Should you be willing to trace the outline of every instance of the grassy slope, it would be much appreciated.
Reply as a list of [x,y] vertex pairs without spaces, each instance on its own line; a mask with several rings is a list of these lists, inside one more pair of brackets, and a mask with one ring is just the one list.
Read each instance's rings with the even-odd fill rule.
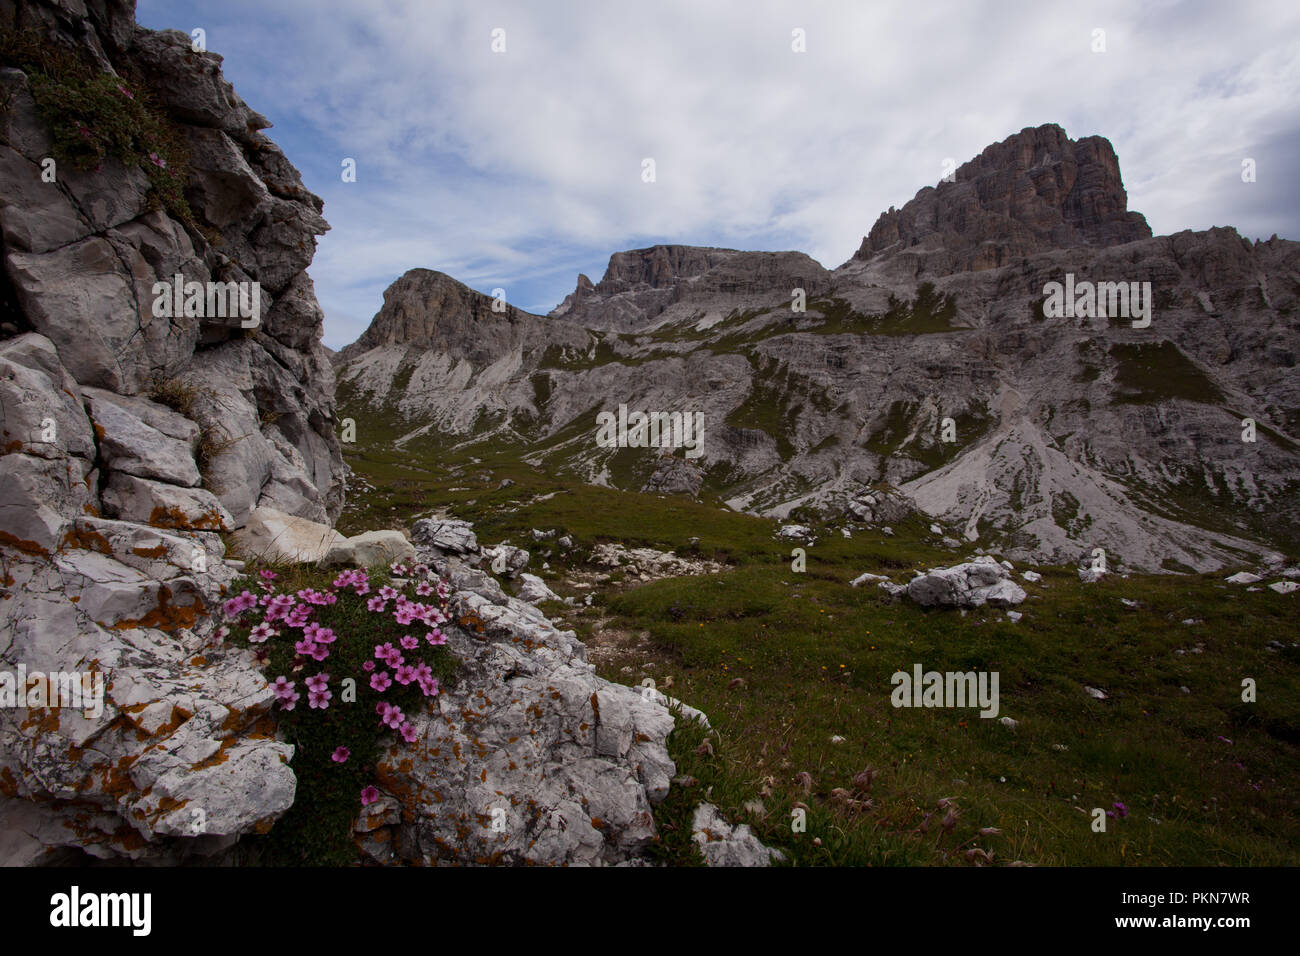
[[[586,637],[595,623],[650,633],[649,650],[607,660],[603,676],[626,683],[674,678],[669,692],[706,711],[714,724],[713,755],[695,753],[703,732],[681,723],[671,743],[680,771],[697,779],[694,787],[676,786],[657,814],[663,836],[656,852],[668,862],[690,863],[689,813],[704,794],[801,864],[960,863],[974,846],[993,853],[994,862],[1053,864],[1274,864],[1294,862],[1300,845],[1300,654],[1266,649],[1267,640],[1297,641],[1294,597],[1227,586],[1216,576],[1145,576],[1081,586],[1071,569],[1046,569],[1014,625],[1000,612],[925,611],[906,601],[890,605],[873,588],[852,589],[847,582],[865,570],[907,578],[906,570],[961,557],[931,548],[919,520],[895,526],[895,539],[860,530],[851,540],[826,533],[808,552],[807,572],[792,572],[789,546],[771,539],[775,524],[690,500],[618,492],[545,477],[506,448],[438,449],[430,441],[401,452],[379,451],[379,441],[349,453],[349,463],[376,487],[367,504],[344,521],[346,530],[403,520],[437,506],[474,521],[485,544],[508,538],[527,547],[530,528],[555,528],[575,536],[577,554],[600,539],[681,551],[696,536],[700,553],[728,564],[727,573],[597,592],[590,610],[550,608]],[[1020,722],[1015,731],[969,711],[892,708],[889,675],[916,663],[928,670],[997,670],[1001,681],[1001,714]],[[831,794],[868,765],[878,770],[870,810],[847,811]],[[1095,834],[1085,810],[1125,803],[1129,815]],[[577,593],[561,578],[580,557],[555,554],[547,575],[559,593]],[[949,796],[962,808],[951,834],[943,832],[936,801]],[[807,833],[791,833],[790,810],[796,800],[809,807]],[[1240,703],[1242,677],[1258,681],[1258,703]],[[802,770],[813,776],[808,796],[791,779]],[[1084,684],[1106,690],[1106,702],[1087,697]],[[743,809],[765,791],[761,815]],[[982,827],[998,827],[1000,835],[979,836]]]

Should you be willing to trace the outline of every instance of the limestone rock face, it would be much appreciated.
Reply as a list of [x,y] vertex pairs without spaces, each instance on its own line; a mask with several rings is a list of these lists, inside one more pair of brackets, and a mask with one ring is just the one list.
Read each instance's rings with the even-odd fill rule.
[[[186,199],[194,217],[155,201],[146,171],[110,156],[92,171],[60,159],[55,183],[41,180],[41,160],[52,155],[49,131],[22,70],[0,69],[0,242],[5,310],[0,330],[0,673],[38,677],[18,706],[0,709],[0,864],[47,864],[67,853],[164,863],[224,852],[244,834],[266,830],[294,801],[293,746],[276,739],[269,709],[274,696],[249,655],[224,648],[211,616],[236,580],[219,534],[244,524],[260,504],[281,508],[287,524],[304,517],[327,522],[342,509],[343,469],[335,428],[332,367],[320,341],[320,310],[304,271],[326,226],[297,172],[260,131],[270,124],[240,100],[221,75],[219,55],[193,52],[187,34],[139,29],[130,2],[31,2],[0,4],[0,27],[31,31],[82,56],[88,66],[142,83],[191,152]],[[154,284],[258,281],[262,291],[254,329],[229,315],[155,315]]]
[[[51,41],[79,50],[102,69],[135,72],[190,148],[187,199],[195,220],[187,225],[152,201],[146,172],[108,156],[96,171],[79,171],[71,161],[60,162],[55,184],[40,180],[41,160],[53,154],[48,129],[22,71],[0,69],[0,86],[7,101],[0,155],[0,225],[5,273],[21,315],[19,330],[38,332],[53,344],[60,363],[78,384],[102,391],[101,412],[124,426],[119,409],[139,411],[139,403],[112,402],[108,395],[146,400],[162,386],[194,377],[207,402],[191,402],[181,412],[190,422],[188,467],[168,451],[157,465],[168,474],[144,474],[150,456],[166,448],[152,435],[126,473],[193,487],[200,483],[193,459],[198,429],[218,434],[206,443],[205,469],[231,477],[255,464],[252,479],[230,493],[215,489],[238,524],[265,493],[269,502],[320,521],[336,517],[342,505],[342,460],[334,429],[332,367],[320,344],[321,314],[304,271],[315,250],[315,237],[329,228],[320,216],[321,201],[303,188],[299,174],[260,130],[270,124],[244,104],[221,75],[219,55],[193,52],[189,35],[173,31],[157,33],[135,26],[130,5],[112,4],[101,13],[43,0],[25,6],[16,26],[46,33]],[[261,288],[258,324],[250,334],[238,316],[155,316],[155,284],[179,278],[184,282],[258,282]],[[238,341],[244,376],[226,380],[198,375],[208,356],[196,351]],[[238,432],[231,435],[219,410],[239,405]],[[110,442],[130,442],[136,433],[107,428]],[[238,446],[246,440],[262,446],[252,453]]]
[[[606,865],[637,859],[656,832],[651,807],[666,795],[676,768],[665,747],[675,719],[658,699],[598,678],[574,632],[557,630],[538,610],[494,587],[481,594],[463,587],[485,576],[464,563],[463,537],[444,548],[421,543],[418,556],[457,588],[452,594],[453,621],[443,627],[451,650],[462,662],[456,685],[438,696],[436,707],[418,717],[419,748],[395,744],[378,765],[379,788],[405,809],[375,844],[385,848],[383,860]],[[427,533],[415,540],[433,541]]]
[[690,306],[726,297],[742,308],[751,303],[764,303],[781,298],[792,303],[795,289],[802,289],[807,300],[828,292],[831,284],[829,272],[805,254],[796,252],[743,252],[735,250],[674,245],[663,245],[612,254],[605,276],[595,285],[580,280],[576,290],[550,315],[594,329],[639,331],[657,324],[656,320],[686,312]]
[[996,268],[1016,258],[1058,247],[1116,245],[1152,237],[1143,215],[1128,211],[1118,160],[1110,142],[1099,135],[1072,141],[1061,127],[1051,124],[1024,130],[991,147],[956,170],[952,181],[922,189],[910,203],[882,214],[853,258],[866,261],[886,251],[924,247],[925,271],[939,273]]

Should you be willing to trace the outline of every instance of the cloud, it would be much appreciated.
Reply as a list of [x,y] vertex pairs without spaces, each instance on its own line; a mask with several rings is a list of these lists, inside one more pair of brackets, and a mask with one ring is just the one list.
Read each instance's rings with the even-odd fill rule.
[[[210,10],[188,3],[140,0],[139,18],[152,27],[204,25],[240,95],[278,124],[272,134],[322,197],[331,226],[311,271],[327,315],[326,342],[337,347],[355,338],[381,304],[382,289],[409,267],[437,268],[486,291],[499,286],[522,307],[546,311],[572,289],[579,268],[597,279],[610,252],[660,241],[806,251],[830,268],[849,258],[880,212],[939,180],[945,157],[960,163],[1023,127],[1058,121],[1071,136],[1104,135],[1117,147],[1132,207],[1145,213],[1156,233],[1234,224],[1248,237],[1300,236],[1300,214],[1286,167],[1300,128],[1292,106],[1300,97],[1300,9],[1272,3],[1043,4],[1027,2],[851,4],[846,2],[574,3],[480,2],[465,8],[407,0],[228,2]],[[1258,182],[1239,181],[1244,157],[1257,158]],[[357,183],[342,183],[342,158],[357,159]],[[492,53],[492,30],[505,29],[506,53]],[[642,182],[643,159],[655,159],[656,182]],[[794,29],[805,30],[807,53],[791,50]],[[1106,52],[1092,52],[1095,29],[1105,30]]]

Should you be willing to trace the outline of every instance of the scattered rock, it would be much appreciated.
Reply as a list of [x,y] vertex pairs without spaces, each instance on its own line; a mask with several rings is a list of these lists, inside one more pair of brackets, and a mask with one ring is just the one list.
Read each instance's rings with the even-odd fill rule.
[[521,583],[518,592],[519,599],[535,605],[544,601],[559,601],[560,597],[552,591],[540,577],[527,573],[521,573],[520,578]]
[[270,563],[317,563],[334,548],[343,544],[347,539],[330,527],[268,507],[259,507],[252,512],[245,526],[234,533],[233,538],[239,553],[249,559],[257,559]]
[[989,556],[980,556],[973,561],[946,568],[938,568],[914,577],[906,588],[909,598],[924,606],[977,607],[987,604],[997,607],[1013,606],[1023,602],[1027,596],[1025,591],[1009,579],[1009,572]]
[[702,803],[696,809],[692,818],[692,838],[699,848],[708,866],[748,867],[767,866],[785,859],[784,855],[778,850],[766,847],[757,838],[746,824],[732,826],[712,804]]
[[888,581],[889,580],[886,576],[869,573],[864,573],[850,582],[851,586],[855,588],[863,584],[875,581],[878,582]]
[[459,519],[418,519],[411,528],[411,540],[417,547],[432,548],[450,555],[466,556],[479,554],[480,549],[474,532],[470,523]]
[[322,567],[360,567],[365,568],[386,567],[396,562],[411,563],[416,560],[416,550],[401,532],[394,530],[375,530],[350,537],[331,547],[321,561]]

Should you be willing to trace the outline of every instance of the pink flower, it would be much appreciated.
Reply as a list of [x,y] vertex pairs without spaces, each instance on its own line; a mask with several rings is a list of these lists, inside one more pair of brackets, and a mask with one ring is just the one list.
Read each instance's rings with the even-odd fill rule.
[[343,571],[336,577],[332,584],[333,587],[338,588],[349,586],[353,584],[358,580],[357,576],[359,572],[355,569]]
[[337,638],[335,633],[331,628],[323,627],[318,624],[313,622],[304,629],[304,635],[311,640],[318,644],[329,644],[334,642]]
[[332,697],[332,692],[325,690],[320,692],[313,691],[309,691],[309,707],[313,708],[326,709],[328,706],[328,702]]
[[259,576],[266,581],[272,581],[278,578],[277,573],[269,570],[259,570]]
[[371,591],[370,590],[368,582],[362,581],[354,586],[354,593],[358,596],[363,596]]
[[378,596],[386,601],[394,599],[398,596],[398,591],[390,586],[384,586],[377,592]]
[[380,797],[379,791],[373,785],[365,787],[361,792],[361,802],[364,807],[378,801]]
[[285,622],[289,627],[301,628],[305,626],[308,622],[312,609],[309,605],[303,604],[298,604],[285,616]]
[[428,678],[419,680],[419,685],[425,697],[430,697],[437,696],[440,692],[440,685],[437,677],[430,677]]
[[278,631],[269,624],[264,622],[252,628],[249,635],[249,639],[250,643],[262,643],[268,640],[269,638],[278,636]]
[[377,596],[369,599],[367,602],[367,610],[374,613],[382,613],[386,610],[387,602],[382,598]]
[[222,643],[229,635],[230,631],[229,627],[223,625],[217,628],[213,635],[213,639],[214,643]]
[[316,643],[305,637],[294,644],[295,653],[305,656],[311,656],[315,653]]
[[257,597],[246,589],[239,595],[224,602],[223,610],[227,616],[236,617],[245,611],[257,606]]
[[399,625],[408,626],[418,615],[418,608],[412,604],[408,603],[400,606],[394,611],[394,618]]
[[391,686],[392,681],[387,671],[382,671],[371,675],[370,680],[370,687],[374,690],[381,693]]
[[418,640],[410,635],[405,635],[400,639],[400,643],[403,649],[408,650],[415,650],[419,645]]
[[284,710],[293,710],[300,697],[292,682],[282,676],[277,678],[272,686],[279,702]]
[[395,668],[394,678],[399,684],[406,685],[410,684],[415,678],[416,674],[415,668],[409,665],[404,664]]
[[408,576],[410,572],[408,566],[403,563],[395,562],[390,565],[390,572],[394,575],[400,577]]
[[369,673],[374,673],[376,666],[374,660],[367,660],[361,665],[364,672]]
[[403,722],[399,728],[399,732],[403,738],[408,743],[414,743],[418,736],[418,733],[414,725],[408,722]]
[[350,750],[345,746],[338,746],[331,756],[331,761],[338,763],[342,763],[346,762],[350,755]]
[[405,720],[400,707],[383,702],[376,706],[376,711],[379,715],[382,724],[394,729],[398,728]]
[[435,628],[426,635],[426,641],[433,646],[445,645],[447,642],[447,637],[437,628]]
[[265,617],[265,621],[274,621],[282,619],[286,617],[290,609],[294,606],[295,602],[293,597],[288,595],[276,595],[271,600],[266,612]]
[[166,168],[166,161],[160,157],[156,153],[152,152],[148,154],[150,161],[155,165],[161,168]]
[[431,596],[434,592],[434,586],[427,582],[426,580],[416,585],[415,592],[418,596]]
[[305,683],[309,690],[320,692],[325,691],[330,677],[329,673],[321,672],[319,674],[306,678]]

